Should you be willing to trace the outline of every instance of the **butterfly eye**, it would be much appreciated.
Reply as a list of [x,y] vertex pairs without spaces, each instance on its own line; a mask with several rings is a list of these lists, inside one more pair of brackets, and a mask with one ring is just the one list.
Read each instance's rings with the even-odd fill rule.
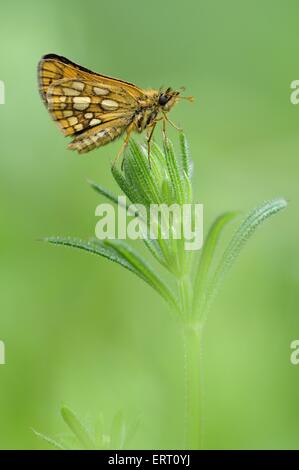
[[159,103],[162,107],[163,106],[169,101],[169,97],[163,94],[161,94],[159,98]]

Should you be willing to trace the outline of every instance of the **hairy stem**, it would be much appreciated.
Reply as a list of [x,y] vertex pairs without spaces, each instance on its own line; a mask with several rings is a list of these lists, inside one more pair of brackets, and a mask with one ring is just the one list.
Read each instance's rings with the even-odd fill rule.
[[194,325],[185,323],[183,331],[184,348],[185,378],[185,444],[186,448],[192,450],[200,449],[201,425],[201,394],[200,361],[201,335],[200,329]]

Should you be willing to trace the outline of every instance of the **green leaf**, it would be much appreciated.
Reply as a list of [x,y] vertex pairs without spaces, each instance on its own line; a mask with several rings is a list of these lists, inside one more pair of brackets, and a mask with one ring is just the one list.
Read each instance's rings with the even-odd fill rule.
[[[93,189],[98,193],[101,195],[102,195],[108,199],[112,202],[118,205],[119,203],[118,198],[119,197],[108,190],[97,183],[96,183],[92,181],[88,181],[88,182]],[[127,206],[124,207],[127,208]]]
[[192,185],[191,181],[184,171],[182,179],[183,178],[185,197],[185,203],[191,204],[192,202],[193,196]]
[[281,197],[264,203],[251,211],[240,225],[236,231],[224,252],[213,277],[209,283],[207,295],[207,302],[209,307],[218,291],[227,273],[234,263],[239,255],[243,247],[261,223],[279,211],[287,207],[287,201]]
[[181,174],[175,157],[173,148],[172,144],[169,139],[166,138],[164,142],[164,148],[169,176],[172,184],[174,193],[176,197],[176,202],[182,205],[185,201],[185,193],[184,193],[182,176]]
[[159,166],[161,173],[162,176],[164,176],[166,171],[165,165],[166,161],[165,155],[159,145],[154,141],[151,144],[151,148],[155,159],[157,163],[157,166]]
[[62,445],[57,441],[52,438],[45,435],[33,429],[32,430],[37,437],[54,447],[60,450],[67,450],[67,448]]
[[68,426],[72,431],[78,440],[85,449],[90,450],[96,449],[96,446],[90,434],[85,427],[79,420],[75,414],[68,407],[64,406],[61,409],[61,414],[63,419]]
[[135,186],[136,185],[129,184],[123,175],[119,170],[115,164],[111,169],[112,174],[116,182],[122,190],[132,203],[141,203],[145,205],[146,207],[148,204],[148,200],[143,198],[143,195],[140,195],[137,190]]
[[141,422],[141,420],[139,416],[134,422],[129,425],[125,436],[124,448],[128,447],[129,444],[136,434],[140,426]]
[[138,276],[146,282],[154,289],[173,307],[177,310],[177,302],[174,296],[170,290],[157,274],[156,274],[154,269],[134,250],[127,244],[122,241],[118,240],[108,240],[108,239],[104,242],[106,247],[107,246],[115,250],[117,254],[125,259],[132,267],[135,271]]
[[68,237],[48,237],[43,240],[54,245],[60,245],[64,246],[78,249],[89,252],[89,253],[101,256],[122,266],[138,275],[139,274],[131,263],[127,259],[122,256],[118,255],[116,251],[107,245],[102,241],[93,239],[89,241],[85,241],[80,239]]
[[132,138],[129,143],[129,148],[128,155],[125,161],[125,175],[126,179],[130,185],[135,187],[137,191],[143,199],[147,201],[147,206],[154,203],[158,204],[161,203],[161,197],[157,181],[154,179],[152,170],[149,166],[147,158],[144,154],[141,148]]
[[201,311],[205,302],[206,287],[211,268],[212,263],[214,259],[215,252],[222,234],[223,230],[230,221],[236,217],[237,213],[232,212],[228,212],[219,216],[212,225],[208,233],[201,252],[194,281],[194,303],[193,310],[195,311],[198,306]]
[[119,264],[134,273],[139,277],[146,282],[153,288],[173,307],[177,308],[176,300],[171,292],[161,279],[157,276],[152,268],[136,253],[125,243],[118,241],[107,240],[103,241],[94,239],[90,241],[83,241],[79,239],[67,237],[68,238],[58,237],[48,237],[43,240],[52,244],[65,246],[80,249],[96,255],[101,256]]
[[105,435],[104,418],[102,413],[101,412],[95,422],[95,438],[96,444],[98,449],[106,449],[110,446],[107,446],[108,442],[105,442],[105,437],[108,438]]
[[116,182],[125,195],[129,198],[129,200],[133,203],[137,202],[136,196],[138,196],[135,191],[134,188],[130,188],[130,187],[126,181],[123,174],[118,168],[116,165],[112,165],[111,170],[113,177]]
[[169,178],[167,174],[163,179],[162,184],[161,190],[163,201],[163,203],[170,205],[175,202],[174,196],[173,187]]
[[186,137],[184,133],[180,132],[179,137],[180,146],[181,150],[181,154],[182,168],[189,180],[190,178],[191,180],[192,172],[192,161],[190,156],[189,145]]
[[[158,147],[152,140],[150,150],[150,170],[152,174],[152,176],[155,182],[159,185],[165,174],[165,158],[162,153],[162,165],[161,162],[161,150],[159,153],[158,148]],[[141,147],[146,159],[148,159],[148,150],[147,145],[142,145]]]
[[163,266],[167,269],[168,269],[167,263],[165,258],[157,241],[157,240],[149,238],[144,238],[143,241],[147,248],[156,260]]
[[111,448],[114,449],[123,449],[124,447],[125,440],[126,434],[126,428],[124,419],[122,411],[119,411],[114,417],[112,424],[111,431]]

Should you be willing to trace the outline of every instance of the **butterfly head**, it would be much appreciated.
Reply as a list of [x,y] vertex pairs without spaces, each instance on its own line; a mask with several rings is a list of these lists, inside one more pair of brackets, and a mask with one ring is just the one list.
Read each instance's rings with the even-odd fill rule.
[[161,91],[159,95],[158,101],[160,106],[163,110],[164,111],[169,111],[177,101],[179,96],[179,92],[175,91],[170,88],[169,88],[164,91]]
[[160,91],[159,97],[158,100],[159,104],[163,111],[167,112],[168,111],[174,106],[179,99],[186,99],[190,101],[194,101],[192,97],[186,97],[180,96],[180,92],[179,91],[175,91],[170,88],[168,88],[164,91]]

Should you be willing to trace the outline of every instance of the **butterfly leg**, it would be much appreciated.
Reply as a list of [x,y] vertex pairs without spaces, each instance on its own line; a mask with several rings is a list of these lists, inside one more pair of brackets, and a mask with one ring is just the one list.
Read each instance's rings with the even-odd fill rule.
[[162,134],[164,142],[166,142],[167,137],[166,134],[166,119],[164,113],[163,115],[162,130]]
[[156,118],[150,125],[148,129],[151,128],[150,132],[147,133],[147,138],[148,156],[149,166],[151,167],[150,157],[151,143],[151,142],[157,123],[163,119],[165,119],[162,117],[158,117],[160,118]]
[[148,157],[149,167],[151,168],[150,152],[151,150],[151,142],[155,128],[157,124],[157,120],[153,122],[151,131],[150,132],[147,139],[147,143]]
[[[128,144],[131,134],[134,129],[134,125],[130,125],[127,129],[127,135],[120,148],[114,160],[113,159],[112,168],[113,168],[120,157],[123,153],[125,149]],[[124,162],[124,158],[121,165],[121,169],[123,169]]]
[[176,130],[181,131],[183,130],[180,128],[169,119],[166,113],[163,112],[164,118],[168,123],[169,121],[169,125],[170,123]]

